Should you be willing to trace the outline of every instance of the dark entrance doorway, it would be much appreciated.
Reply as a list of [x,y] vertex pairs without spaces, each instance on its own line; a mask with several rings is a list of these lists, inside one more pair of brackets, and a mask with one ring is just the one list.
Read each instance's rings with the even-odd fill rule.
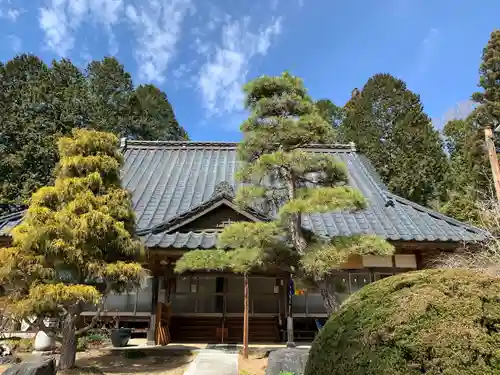
[[[171,280],[170,295],[172,306],[172,319],[171,328],[172,342],[220,343],[229,344],[242,342],[243,334],[243,314],[244,310],[243,289],[243,278],[237,275],[197,275],[176,278]],[[275,342],[280,340],[278,325],[281,299],[280,288],[276,278],[270,277],[250,277],[249,281],[250,289],[249,314],[249,338],[251,342]]]

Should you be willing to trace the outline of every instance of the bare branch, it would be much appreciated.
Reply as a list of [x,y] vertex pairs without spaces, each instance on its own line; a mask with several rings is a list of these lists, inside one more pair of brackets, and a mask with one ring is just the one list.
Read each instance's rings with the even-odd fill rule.
[[103,310],[103,307],[100,305],[97,310],[89,325],[76,331],[74,335],[78,336],[82,335],[92,329],[97,323]]
[[486,232],[486,240],[470,244],[464,244],[455,253],[443,253],[438,256],[431,262],[431,266],[442,268],[464,268],[474,270],[494,276],[500,276],[500,203],[495,200],[490,200],[477,203],[479,211],[479,217],[480,225]]
[[36,320],[35,324],[39,330],[41,330],[47,333],[48,332],[50,331],[49,327],[46,326],[43,317],[38,317]]
[[96,313],[89,324],[87,326],[80,329],[75,332],[75,334],[77,337],[87,332],[93,328],[94,328],[97,323],[99,320],[101,314],[104,309],[105,301],[112,288],[110,283],[108,283],[107,286],[100,303],[97,309]]

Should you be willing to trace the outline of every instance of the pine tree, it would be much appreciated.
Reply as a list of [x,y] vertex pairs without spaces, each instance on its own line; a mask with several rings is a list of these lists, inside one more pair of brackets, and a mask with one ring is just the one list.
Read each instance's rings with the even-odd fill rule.
[[482,60],[479,71],[480,73],[480,80],[479,85],[483,90],[483,92],[474,93],[472,97],[474,101],[480,104],[477,119],[482,126],[490,126],[495,129],[500,123],[500,30],[496,30],[491,33],[489,41],[483,51]]
[[349,102],[345,106],[346,116],[339,129],[341,138],[344,142],[351,141],[355,143],[358,150],[368,157],[383,180],[391,191],[415,202],[426,205],[434,199],[439,197],[447,167],[447,163],[439,133],[434,129],[430,119],[424,112],[419,96],[409,90],[404,82],[388,74],[378,74],[371,77],[360,92],[356,90]]
[[257,269],[283,269],[294,274],[308,284],[312,284],[320,290],[328,313],[334,312],[340,303],[332,277],[351,254],[392,254],[393,248],[386,241],[375,236],[355,235],[331,239],[321,238],[302,228],[303,216],[314,213],[362,209],[367,204],[359,191],[347,185],[347,169],[342,163],[330,155],[305,151],[306,145],[330,142],[333,131],[331,125],[321,117],[299,78],[285,73],[277,77],[263,76],[247,84],[244,89],[246,94],[246,105],[252,114],[242,125],[243,139],[239,146],[239,157],[246,164],[238,173],[243,186],[238,189],[236,200],[241,206],[262,209],[269,206],[269,214],[275,213],[273,221],[256,223],[240,222],[227,226],[220,235],[217,250],[189,251],[176,263],[176,272],[201,269],[222,269],[247,274]]
[[142,244],[134,236],[134,216],[128,192],[120,187],[120,169],[122,162],[118,139],[112,134],[86,130],[73,130],[73,137],[59,139],[59,152],[61,159],[58,165],[55,185],[43,187],[33,194],[29,208],[22,223],[14,229],[12,247],[0,251],[0,282],[9,292],[8,311],[20,318],[37,315],[40,328],[53,335],[42,322],[45,317],[59,318],[62,323],[62,331],[54,333],[61,342],[60,368],[63,370],[74,366],[75,361],[77,337],[90,329],[92,324],[77,331],[76,324],[84,308],[89,305],[97,305],[98,309],[93,322],[97,320],[107,294],[114,290],[120,292],[141,285],[147,274],[140,264],[135,262],[143,252]]

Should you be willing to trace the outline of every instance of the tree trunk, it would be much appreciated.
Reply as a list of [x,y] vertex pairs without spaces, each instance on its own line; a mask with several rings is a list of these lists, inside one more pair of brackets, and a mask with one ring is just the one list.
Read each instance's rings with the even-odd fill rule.
[[60,370],[66,370],[71,368],[75,365],[77,345],[77,340],[75,326],[75,318],[69,313],[63,321],[62,333],[61,354],[60,356],[59,367]]
[[333,281],[331,277],[325,277],[322,281],[318,282],[318,288],[320,292],[323,299],[324,306],[328,315],[328,317],[338,309],[340,305],[339,297],[337,293],[334,289]]
[[301,229],[301,219],[300,214],[293,213],[295,214],[290,214],[289,221],[289,229],[291,236],[293,245],[298,254],[301,256],[305,255],[305,250],[307,246],[307,243],[303,236]]
[[[301,213],[290,213],[288,220],[288,225],[293,245],[298,254],[301,256],[305,255],[305,250],[307,246],[307,243],[303,235],[301,225]],[[289,201],[295,200],[296,196],[296,183],[294,175],[290,172],[287,172],[285,178],[287,186],[288,193],[288,197]]]

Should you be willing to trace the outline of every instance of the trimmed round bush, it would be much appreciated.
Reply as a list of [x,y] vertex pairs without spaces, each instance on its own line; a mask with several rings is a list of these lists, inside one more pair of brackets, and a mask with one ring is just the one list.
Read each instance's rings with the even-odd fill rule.
[[415,374],[478,375],[500,374],[500,279],[466,270],[435,269],[407,273],[387,278],[366,286],[348,299],[336,313],[332,315],[313,343],[304,375],[411,375]]

